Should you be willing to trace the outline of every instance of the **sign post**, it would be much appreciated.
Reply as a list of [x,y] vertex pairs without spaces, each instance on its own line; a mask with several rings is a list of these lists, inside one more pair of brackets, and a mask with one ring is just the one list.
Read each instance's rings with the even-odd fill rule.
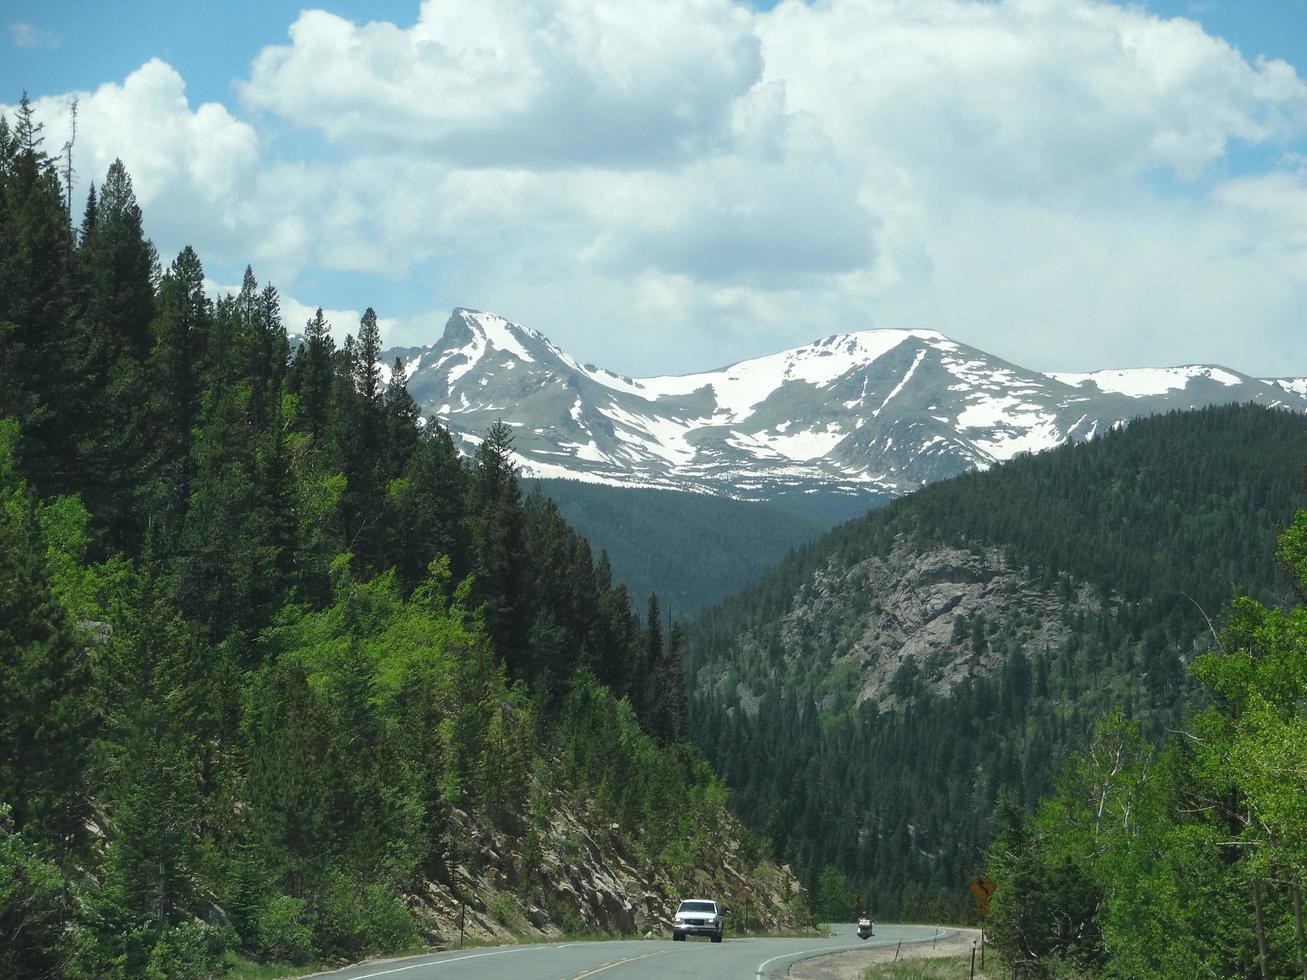
[[986,918],[989,900],[995,889],[993,882],[988,876],[982,873],[968,885],[969,889],[976,897],[976,911],[979,918]]

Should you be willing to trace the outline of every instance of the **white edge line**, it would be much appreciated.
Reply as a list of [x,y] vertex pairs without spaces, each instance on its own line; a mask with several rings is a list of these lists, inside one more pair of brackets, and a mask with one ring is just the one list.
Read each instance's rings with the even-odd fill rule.
[[785,953],[780,954],[762,962],[757,968],[755,977],[762,977],[764,969],[772,962],[790,957],[801,957],[811,953],[830,953],[854,949],[862,948],[862,945],[852,945],[841,947],[825,947],[809,950]]
[[531,946],[511,949],[480,953],[457,957],[437,960],[430,960],[422,963],[346,978],[344,980],[368,980],[372,978],[425,967],[436,967],[444,964],[484,957],[529,951],[550,948],[546,946]]
[[[759,964],[755,973],[755,978],[762,978],[764,969],[771,963],[789,957],[803,957],[811,953],[823,954],[868,948],[868,944],[864,943],[839,947],[827,947],[791,953],[784,953],[773,957]],[[889,940],[883,940],[871,946],[881,946],[888,945]],[[910,942],[925,942],[924,938],[920,940],[913,940]],[[957,934],[955,928],[952,934]],[[943,938],[937,935],[936,939]]]

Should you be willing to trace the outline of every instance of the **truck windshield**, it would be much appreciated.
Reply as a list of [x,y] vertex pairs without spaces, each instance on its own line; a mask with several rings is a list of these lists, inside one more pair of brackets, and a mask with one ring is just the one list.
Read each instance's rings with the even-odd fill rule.
[[684,901],[679,905],[678,912],[682,913],[689,912],[708,913],[712,914],[716,912],[714,903],[706,901]]

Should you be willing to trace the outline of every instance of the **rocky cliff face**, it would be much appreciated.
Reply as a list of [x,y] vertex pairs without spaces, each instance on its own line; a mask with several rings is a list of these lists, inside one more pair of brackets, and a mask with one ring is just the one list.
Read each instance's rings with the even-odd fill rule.
[[[902,542],[886,556],[868,558],[849,565],[836,560],[825,565],[801,591],[779,627],[779,643],[785,659],[797,675],[819,673],[827,679],[823,708],[853,687],[855,704],[872,700],[885,711],[907,696],[909,681],[941,693],[968,677],[991,673],[1016,649],[1033,658],[1064,646],[1067,617],[1096,608],[1097,601],[1088,587],[1073,591],[1043,588],[1023,570],[1013,568],[999,549],[971,550],[944,546],[918,551]],[[737,691],[746,710],[758,709],[743,683]],[[745,644],[757,655],[765,641],[755,635]],[[830,651],[830,658],[814,664],[813,651]]]
[[530,825],[506,830],[456,809],[449,816],[450,862],[415,900],[415,910],[434,942],[458,943],[460,914],[467,938],[498,942],[533,941],[573,934],[670,935],[671,917],[680,899],[691,896],[715,898],[733,911],[728,926],[733,932],[747,926],[752,931],[792,931],[804,925],[804,895],[789,867],[775,865],[748,852],[741,826],[725,811],[700,859],[680,869],[657,866],[639,856],[638,849],[619,825],[600,822],[575,801],[555,800],[552,811],[531,821]]

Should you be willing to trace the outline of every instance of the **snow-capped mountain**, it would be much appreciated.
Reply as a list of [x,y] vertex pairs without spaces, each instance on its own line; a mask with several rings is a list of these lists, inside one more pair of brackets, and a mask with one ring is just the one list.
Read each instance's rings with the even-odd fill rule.
[[928,330],[871,330],[839,335],[707,373],[634,379],[580,363],[537,332],[489,313],[457,308],[434,346],[386,351],[385,364],[403,361],[410,391],[428,416],[440,419],[471,450],[489,425],[500,418],[514,427],[518,459],[527,477],[561,477],[617,485],[662,487],[751,498],[823,490],[897,495],[934,480],[1094,435],[1139,415],[1219,403],[1252,401],[1307,410],[1307,379],[1260,380],[1215,365],[1115,370],[1083,374],[1046,374],[1027,370]]

